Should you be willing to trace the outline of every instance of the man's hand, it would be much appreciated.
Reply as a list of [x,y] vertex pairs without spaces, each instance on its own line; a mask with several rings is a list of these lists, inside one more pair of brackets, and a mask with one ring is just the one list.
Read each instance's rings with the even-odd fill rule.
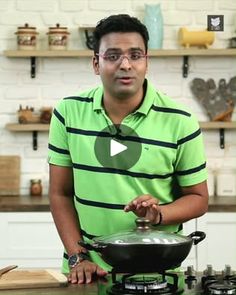
[[84,260],[70,270],[70,273],[68,277],[68,281],[72,283],[72,284],[76,284],[91,283],[93,279],[99,277],[103,277],[107,275],[107,272],[94,263],[93,262],[86,260]]
[[144,217],[148,219],[149,219],[152,224],[157,224],[159,221],[160,215],[159,217],[160,208],[158,204],[159,203],[158,199],[148,194],[144,195],[139,196],[126,205],[124,209],[125,212],[129,212],[131,211],[135,213],[138,217]]

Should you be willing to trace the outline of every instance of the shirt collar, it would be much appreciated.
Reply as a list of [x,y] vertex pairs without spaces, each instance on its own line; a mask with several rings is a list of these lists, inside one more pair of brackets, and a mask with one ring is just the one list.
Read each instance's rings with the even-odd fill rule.
[[[144,98],[141,105],[140,106],[137,110],[135,110],[134,114],[136,113],[140,113],[146,115],[147,115],[150,109],[153,104],[156,95],[156,91],[152,84],[146,79],[145,78],[144,85],[145,93]],[[97,89],[94,96],[93,106],[93,110],[96,111],[100,110],[101,111],[104,109],[102,103],[103,93],[104,91],[103,86],[101,86],[97,88]]]

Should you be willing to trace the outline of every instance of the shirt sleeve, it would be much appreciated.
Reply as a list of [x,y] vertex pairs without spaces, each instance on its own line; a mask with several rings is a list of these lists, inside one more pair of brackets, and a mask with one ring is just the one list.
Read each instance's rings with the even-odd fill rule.
[[180,186],[188,186],[197,184],[207,180],[206,160],[203,141],[201,130],[198,121],[192,114],[191,117],[186,118],[182,123],[181,134],[177,143],[178,146],[177,151],[177,155],[175,165],[175,172]]
[[48,163],[60,166],[63,166],[72,167],[72,162],[69,149],[68,142],[68,134],[66,130],[66,107],[65,100],[61,100],[54,109],[50,124],[49,134],[48,155]]

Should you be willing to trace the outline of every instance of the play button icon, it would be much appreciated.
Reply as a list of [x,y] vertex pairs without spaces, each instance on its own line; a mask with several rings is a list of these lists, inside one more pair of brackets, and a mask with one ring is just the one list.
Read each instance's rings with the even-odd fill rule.
[[137,133],[131,128],[125,125],[121,124],[122,125],[109,125],[101,131],[99,133],[96,138],[94,147],[95,155],[99,163],[104,167],[109,168],[122,169],[126,170],[129,169],[136,164],[140,157],[142,149],[142,145],[139,137]]
[[119,143],[119,142],[112,139],[111,138],[110,145],[110,156],[112,157],[126,150],[127,150],[127,146],[126,146],[123,144]]

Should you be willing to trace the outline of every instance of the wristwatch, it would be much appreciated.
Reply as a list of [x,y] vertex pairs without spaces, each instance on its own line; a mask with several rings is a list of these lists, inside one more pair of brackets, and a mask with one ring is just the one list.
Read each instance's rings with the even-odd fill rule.
[[84,253],[75,253],[71,255],[68,258],[68,264],[70,268],[73,268],[74,267],[84,260],[88,259],[88,254]]

